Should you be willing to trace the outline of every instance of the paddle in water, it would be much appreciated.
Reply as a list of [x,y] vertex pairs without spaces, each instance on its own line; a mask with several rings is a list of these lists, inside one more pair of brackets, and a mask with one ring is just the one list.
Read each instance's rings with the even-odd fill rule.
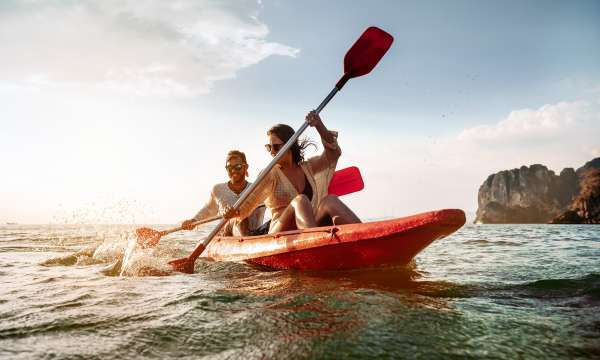
[[[334,96],[340,91],[347,81],[353,78],[368,74],[377,64],[385,54],[390,47],[393,41],[393,37],[384,31],[376,27],[369,27],[353,45],[346,54],[344,58],[344,73],[331,92],[325,98],[315,111],[318,115]],[[302,133],[308,128],[309,124],[305,121],[303,124],[278,152],[269,164],[259,175],[255,182],[243,192],[232,208],[236,211],[240,206],[254,190],[297,140]],[[197,245],[193,252],[187,257],[168,262],[174,270],[186,273],[193,273],[195,260],[200,256],[206,247],[223,227],[228,220],[222,219],[207,237]]]
[[[169,229],[161,231],[146,227],[136,229],[137,242],[142,248],[146,248],[155,246],[159,243],[160,238],[168,234],[182,230],[181,226]],[[221,216],[215,216],[210,218],[194,222],[192,225],[195,226],[218,220],[222,218]]]
[[[363,180],[360,172],[357,167],[350,167],[336,171],[333,176],[328,189],[328,193],[333,195],[342,196],[362,190],[364,186]],[[181,226],[161,231],[145,227],[136,229],[137,240],[137,244],[143,248],[147,248],[156,246],[160,240],[161,237],[171,233],[183,230]],[[221,219],[221,216],[216,216],[195,222],[191,224],[195,227],[195,226]]]

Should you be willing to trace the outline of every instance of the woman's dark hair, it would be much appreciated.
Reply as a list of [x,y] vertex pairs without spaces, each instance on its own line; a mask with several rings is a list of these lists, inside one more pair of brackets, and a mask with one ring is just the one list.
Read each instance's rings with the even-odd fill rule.
[[[317,147],[315,143],[311,141],[306,138],[302,139],[299,139],[292,145],[290,149],[292,153],[293,163],[300,164],[304,159],[304,153],[305,149],[309,146],[313,146]],[[274,134],[282,141],[285,143],[293,136],[295,132],[293,128],[288,125],[284,124],[277,124],[268,130],[267,135]]]

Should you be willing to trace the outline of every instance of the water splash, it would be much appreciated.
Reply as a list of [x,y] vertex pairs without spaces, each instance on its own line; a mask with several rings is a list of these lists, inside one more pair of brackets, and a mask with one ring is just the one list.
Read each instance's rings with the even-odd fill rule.
[[161,248],[143,248],[137,243],[137,239],[131,238],[128,242],[123,257],[122,266],[119,275],[122,276],[165,276],[173,273],[171,267],[167,264],[169,251],[161,251]]
[[74,208],[66,208],[61,204],[52,219],[52,223],[59,224],[135,224],[145,220],[156,218],[155,210],[149,208],[136,200],[128,199],[116,199],[108,195],[99,195],[96,200],[88,202]]
[[138,245],[137,240],[133,232],[127,230],[120,233],[116,236],[108,237],[100,242],[96,242],[72,253],[48,259],[41,262],[41,266],[78,266],[102,264],[108,264],[99,272],[108,276],[165,276],[173,273],[167,262],[172,258],[179,255],[180,249],[175,245],[160,245],[154,248],[143,248]]

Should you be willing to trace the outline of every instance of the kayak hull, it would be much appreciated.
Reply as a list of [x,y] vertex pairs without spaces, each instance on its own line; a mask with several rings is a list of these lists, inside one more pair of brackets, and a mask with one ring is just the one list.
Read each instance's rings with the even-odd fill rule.
[[410,262],[417,254],[434,241],[449,235],[465,224],[465,213],[458,209],[444,209],[396,219],[366,223],[322,227],[257,236],[239,237],[216,237],[210,244],[201,256],[220,261],[241,261],[277,269],[317,270],[324,271],[368,268],[386,265],[404,265]]

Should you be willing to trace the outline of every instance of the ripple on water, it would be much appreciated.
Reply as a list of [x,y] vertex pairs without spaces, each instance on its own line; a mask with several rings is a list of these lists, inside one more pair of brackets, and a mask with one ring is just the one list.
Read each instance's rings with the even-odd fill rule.
[[[599,306],[600,231],[593,227],[582,228],[527,225],[519,226],[476,226],[468,225],[452,236],[436,242],[419,255],[415,263],[408,267],[348,272],[308,273],[289,271],[270,271],[245,264],[197,261],[195,275],[176,274],[166,277],[111,277],[100,271],[119,255],[108,256],[97,263],[80,261],[76,257],[93,258],[93,254],[65,258],[85,249],[89,241],[126,242],[126,238],[113,229],[104,235],[96,229],[79,230],[67,229],[47,231],[35,228],[35,241],[10,242],[10,246],[45,248],[40,255],[29,251],[0,252],[1,275],[4,281],[0,301],[0,357],[10,353],[10,358],[103,358],[142,357],[165,358],[199,356],[242,358],[490,358],[564,358],[600,356],[597,343],[600,332]],[[183,234],[163,243],[162,258],[168,259],[186,254],[193,245]],[[69,255],[48,251],[59,246]],[[52,256],[56,262],[37,265]]]

